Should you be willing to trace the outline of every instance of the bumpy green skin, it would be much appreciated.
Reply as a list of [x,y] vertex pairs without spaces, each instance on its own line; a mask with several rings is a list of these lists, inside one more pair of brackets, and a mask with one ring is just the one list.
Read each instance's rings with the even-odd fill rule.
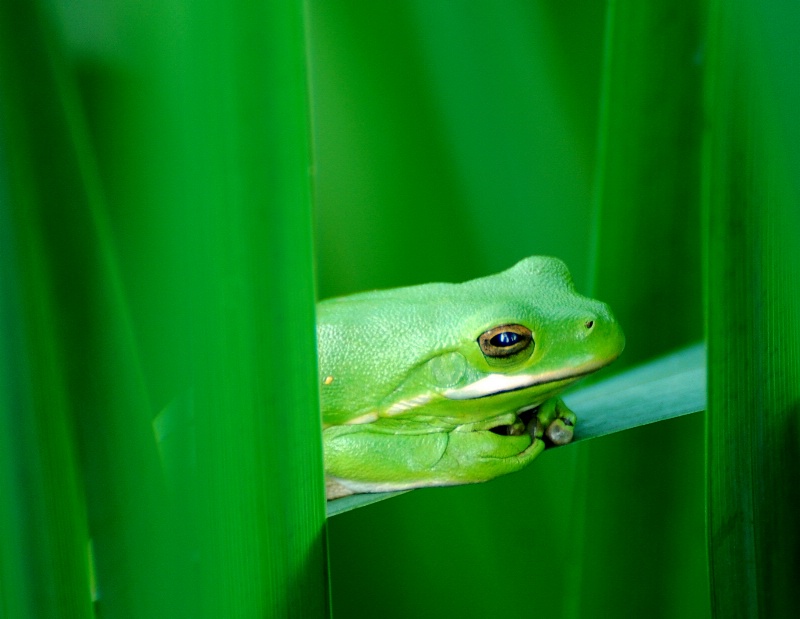
[[[354,493],[480,482],[521,469],[545,449],[544,433],[556,445],[569,441],[575,417],[556,396],[575,380],[608,364],[620,354],[625,344],[622,332],[606,304],[576,294],[566,265],[551,257],[530,257],[501,273],[459,284],[438,283],[360,294],[319,302],[317,327],[328,498]],[[479,336],[490,329],[507,324],[525,325],[533,334],[533,344],[527,351],[506,359],[487,358],[478,343]],[[533,421],[525,426],[516,413],[536,406]],[[488,430],[500,426],[515,427],[514,435],[504,436]]]

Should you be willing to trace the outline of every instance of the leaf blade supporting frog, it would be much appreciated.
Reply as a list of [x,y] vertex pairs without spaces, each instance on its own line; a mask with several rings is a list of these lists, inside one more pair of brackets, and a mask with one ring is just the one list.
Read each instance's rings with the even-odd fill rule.
[[555,258],[534,256],[523,260],[502,273],[458,284],[438,283],[357,294],[318,303],[317,327],[325,467],[329,499],[350,494],[480,482],[521,469],[545,449],[545,445],[569,443],[576,418],[557,396],[567,386],[613,361],[624,349],[624,335],[606,304],[577,294],[566,266]]

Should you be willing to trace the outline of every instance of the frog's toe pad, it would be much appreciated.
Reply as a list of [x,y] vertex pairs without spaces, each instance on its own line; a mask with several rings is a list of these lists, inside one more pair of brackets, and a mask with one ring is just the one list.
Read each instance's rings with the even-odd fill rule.
[[[536,425],[543,430],[543,436],[547,443],[554,446],[564,445],[572,441],[574,433],[574,428],[577,422],[577,417],[563,402],[560,398],[553,398],[544,402],[539,408],[536,417],[538,421]],[[541,437],[542,433],[537,435]]]
[[545,432],[546,438],[554,445],[558,446],[567,444],[572,441],[574,430],[574,420],[567,417],[563,418],[558,418],[551,423],[547,428]]

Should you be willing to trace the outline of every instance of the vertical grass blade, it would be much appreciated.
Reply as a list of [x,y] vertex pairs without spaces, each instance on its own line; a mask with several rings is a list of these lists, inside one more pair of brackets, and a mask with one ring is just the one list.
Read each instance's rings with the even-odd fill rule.
[[[81,548],[71,567],[80,584],[72,593],[89,610],[87,549],[88,535],[92,535],[101,613],[108,617],[159,616],[165,607],[174,608],[180,590],[170,585],[170,577],[181,578],[172,561],[172,525],[150,424],[151,413],[112,251],[98,179],[71,72],[51,19],[40,2],[5,4],[4,71],[5,131],[10,210],[14,216],[11,244],[21,258],[12,265],[24,294],[19,309],[23,337],[27,336],[35,388],[29,412],[38,421],[76,439],[90,532],[73,514],[83,512],[83,506],[61,511],[56,498],[77,483],[45,486],[39,499],[62,535]],[[36,597],[44,594],[58,579],[42,565],[32,565],[25,575],[25,583]],[[52,458],[51,443],[28,441],[29,447],[18,466],[30,469]],[[37,507],[23,504],[20,508],[34,508],[22,516],[29,524],[33,540],[47,539],[47,523],[37,522]],[[51,464],[51,475],[60,464],[68,480],[70,468],[68,444],[57,446],[64,462]],[[43,377],[36,365],[49,363],[50,376]],[[36,616],[59,616],[66,609],[60,608]],[[13,414],[24,415],[24,405]]]
[[[13,617],[91,614],[86,549],[89,534],[93,541],[98,600],[94,611],[106,617],[328,616],[323,475],[316,383],[310,217],[309,144],[302,2],[236,2],[223,5],[162,1],[128,14],[129,3],[109,3],[93,15],[95,25],[120,24],[116,37],[91,39],[101,29],[85,29],[81,3],[62,6],[60,32],[49,3],[15,3],[0,10],[0,61],[3,223],[2,286],[2,343],[6,361],[0,368],[3,444],[0,520],[10,527],[0,558],[3,603]],[[191,390],[193,440],[168,457],[184,474],[166,480],[151,421],[165,400]]]
[[[700,182],[702,74],[701,56],[704,15],[701,2],[677,7],[674,2],[609,1],[597,169],[594,272],[592,295],[609,303],[626,334],[626,350],[614,367],[639,362],[700,339],[702,332],[700,253]],[[578,523],[574,552],[583,554],[581,594],[572,601],[573,616],[597,613],[643,616],[658,607],[663,614],[702,616],[708,607],[702,532],[702,420],[698,415],[578,446],[585,465],[584,521]],[[648,571],[658,564],[661,577],[648,578]],[[681,444],[679,457],[674,447]]]
[[193,6],[188,10],[186,39],[180,43],[184,64],[172,67],[183,84],[180,126],[167,138],[178,143],[185,158],[184,201],[175,206],[184,235],[173,244],[174,258],[187,266],[192,285],[180,287],[189,302],[191,346],[187,361],[193,380],[196,445],[196,492],[178,492],[178,502],[185,506],[185,518],[196,526],[194,544],[199,555],[197,588],[201,602],[199,617],[320,617],[328,614],[322,450],[317,388],[311,243],[309,129],[304,47],[303,2],[239,2]]
[[[35,225],[37,211],[25,165],[7,152],[7,147],[22,145],[10,135],[20,108],[8,89],[14,82],[8,51],[14,38],[9,32],[8,11],[0,10],[0,617],[92,617],[87,550],[88,532],[64,377],[60,363],[62,351],[55,336],[58,313],[49,289],[41,235]],[[12,181],[11,173],[22,177]]]
[[800,183],[800,82],[799,59],[800,8],[787,2],[779,5],[739,0],[712,3],[709,38],[712,53],[708,75],[708,138],[706,147],[707,261],[709,406],[707,434],[709,550],[713,608],[717,617],[792,617],[800,615],[799,581],[800,533],[796,522],[800,501],[799,446],[800,392],[800,262]]
[[[186,441],[164,442],[173,475],[171,488],[182,564],[187,567],[190,599],[182,599],[191,617],[326,616],[328,611],[323,474],[316,382],[311,244],[308,111],[302,2],[175,3],[160,2],[153,16],[133,16],[123,45],[133,68],[116,66],[112,49],[85,93],[95,101],[111,100],[115,104],[93,129],[117,162],[107,168],[112,191],[118,200],[113,215],[117,228],[138,231],[135,241],[118,238],[126,247],[124,277],[147,293],[135,302],[139,333],[148,344],[147,361],[164,371],[148,375],[164,399],[187,393]],[[135,250],[153,247],[157,255],[140,257]],[[118,164],[132,161],[135,175]],[[103,135],[119,137],[122,148]]]

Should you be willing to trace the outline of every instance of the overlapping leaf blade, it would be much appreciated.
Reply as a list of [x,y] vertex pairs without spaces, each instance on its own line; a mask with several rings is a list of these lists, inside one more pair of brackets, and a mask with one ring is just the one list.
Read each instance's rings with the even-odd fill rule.
[[798,592],[800,536],[796,522],[800,501],[800,434],[798,430],[800,391],[800,290],[796,284],[800,275],[800,188],[798,182],[800,167],[800,124],[796,111],[800,105],[800,46],[796,35],[800,26],[800,8],[791,4],[769,4],[739,0],[712,3],[709,37],[710,56],[707,83],[708,131],[705,162],[706,181],[709,384],[708,440],[708,514],[710,571],[714,612],[717,617],[792,617],[800,614]]

